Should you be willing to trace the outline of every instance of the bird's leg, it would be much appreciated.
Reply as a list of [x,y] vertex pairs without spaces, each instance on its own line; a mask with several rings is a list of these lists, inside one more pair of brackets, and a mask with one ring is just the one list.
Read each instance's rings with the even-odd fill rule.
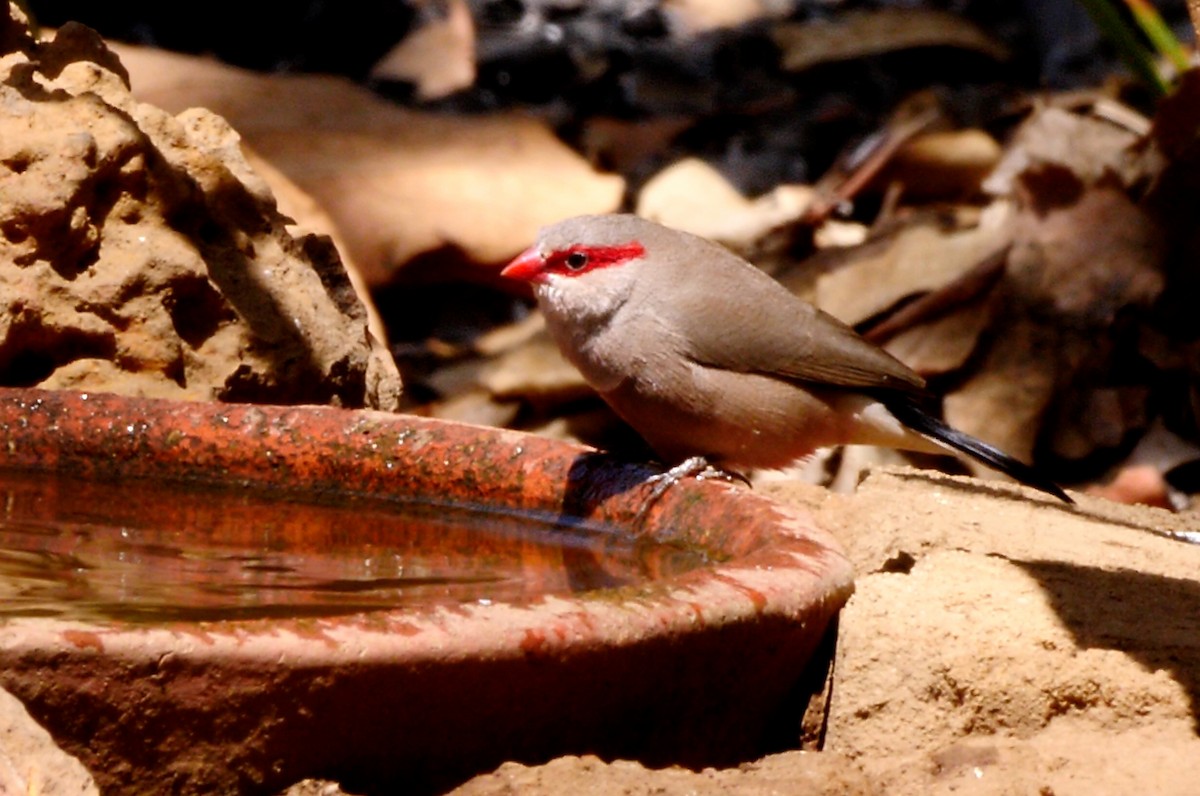
[[648,478],[645,483],[653,485],[650,495],[646,499],[635,520],[639,523],[643,520],[651,507],[673,486],[685,478],[694,476],[698,480],[705,480],[719,478],[730,481],[739,480],[750,487],[750,480],[743,474],[722,469],[711,464],[706,456],[699,455],[688,458],[664,472]]
[[692,476],[702,477],[710,471],[716,471],[706,457],[698,455],[690,457],[660,474],[651,477],[645,482],[654,486],[643,508],[643,512],[665,494],[667,490],[685,478]]

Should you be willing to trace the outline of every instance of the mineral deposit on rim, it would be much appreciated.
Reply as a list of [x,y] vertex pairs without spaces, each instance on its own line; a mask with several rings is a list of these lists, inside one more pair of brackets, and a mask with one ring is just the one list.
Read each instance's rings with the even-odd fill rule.
[[126,70],[94,31],[69,23],[47,42],[34,39],[19,8],[6,3],[0,17],[0,384],[77,389],[185,399],[287,403],[329,403],[350,407],[397,408],[401,384],[394,362],[367,330],[367,314],[328,238],[290,235],[266,184],[245,162],[237,135],[220,117],[199,108],[173,115],[132,98]]

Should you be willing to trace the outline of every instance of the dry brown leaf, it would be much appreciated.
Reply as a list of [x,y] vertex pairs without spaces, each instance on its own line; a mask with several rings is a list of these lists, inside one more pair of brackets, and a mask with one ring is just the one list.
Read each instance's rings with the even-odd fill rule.
[[1095,117],[1072,112],[1056,107],[1042,107],[1022,125],[994,171],[983,183],[984,190],[996,196],[1011,196],[1015,188],[1014,182],[1020,176],[1027,180],[1040,171],[1059,169],[1073,174],[1081,185],[1093,184],[1106,175],[1123,175],[1131,170],[1129,151],[1138,141],[1138,136],[1118,124]]
[[964,304],[957,311],[933,321],[912,327],[892,338],[883,348],[926,378],[955,371],[964,365],[976,347],[981,334],[988,328],[994,316],[994,304],[985,297]]
[[428,416],[470,424],[500,427],[509,426],[516,418],[521,408],[519,403],[514,401],[500,401],[485,390],[477,389],[468,391],[434,403],[428,407]]
[[695,123],[695,118],[679,116],[658,116],[651,118],[629,120],[606,117],[592,117],[583,121],[579,145],[587,160],[601,169],[627,174],[638,172],[643,163],[656,161],[669,147],[673,139]]
[[996,140],[982,130],[968,129],[953,131],[935,131],[918,135],[901,146],[878,180],[882,184],[899,181],[904,187],[904,196],[910,200],[952,200],[971,197],[979,192],[984,179],[1000,161],[1002,151]]
[[573,401],[594,393],[579,372],[563,358],[557,347],[547,335],[542,335],[488,363],[480,373],[479,383],[495,397],[502,400],[522,399],[540,409]]
[[773,38],[783,52],[782,66],[789,71],[801,71],[817,65],[920,47],[952,47],[975,51],[999,60],[1007,60],[1008,52],[1002,45],[973,23],[957,15],[936,10],[907,7],[848,11],[831,18],[778,25],[773,32]]
[[917,297],[866,330],[863,335],[873,342],[881,343],[916,325],[926,323],[952,312],[959,311],[965,305],[986,294],[989,290],[1002,276],[1006,264],[1009,247],[1005,246],[998,249],[973,267],[937,289]]
[[831,219],[823,222],[814,232],[813,246],[818,249],[843,249],[861,245],[867,242],[870,235],[870,228],[864,224],[857,222]]
[[406,373],[406,385],[411,387],[419,383],[432,390],[444,401],[480,388],[483,372],[490,362],[477,358],[467,358],[443,363],[422,377]]
[[[1061,344],[1054,333],[1027,323],[1014,323],[998,336],[976,371],[959,390],[947,396],[944,402],[945,416],[950,425],[996,446],[1019,459],[1031,461],[1042,418],[1054,397],[1060,371],[1055,352]],[[971,465],[979,475],[993,475],[991,471]]]
[[840,252],[841,265],[817,279],[816,304],[848,324],[854,325],[877,315],[907,297],[936,289],[953,281],[1007,245],[1011,233],[1007,226],[1004,209],[998,207],[996,215],[975,228],[957,231],[945,231],[935,219],[926,219],[900,227],[871,239],[865,245]]
[[949,422],[1022,458],[1029,459],[1046,423],[1046,437],[1057,455],[1080,460],[1099,448],[1116,448],[1147,424],[1148,388],[1119,382],[1131,363],[1119,360],[1136,346],[1118,319],[1130,309],[1145,312],[1163,292],[1166,242],[1159,224],[1125,192],[1139,168],[1130,154],[1138,137],[1123,126],[1059,108],[1041,108],[1024,124],[987,185],[990,191],[1015,198],[1019,209],[1011,225],[1012,239],[1005,277],[992,299],[997,312],[976,370],[945,402]]
[[376,79],[405,81],[415,85],[417,99],[433,100],[471,86],[475,79],[475,32],[470,10],[465,0],[443,0],[437,4],[445,7],[434,10],[440,12],[402,40],[374,65],[369,75]]
[[729,223],[729,216],[749,213],[753,202],[744,196],[719,172],[704,161],[697,158],[686,158],[671,165],[651,177],[640,191],[636,210],[638,215],[678,229],[702,235],[720,233]]
[[771,231],[796,223],[803,215],[815,194],[808,186],[784,185],[757,199],[749,199],[736,190],[717,170],[700,159],[689,158],[680,161],[658,173],[646,183],[638,197],[637,214],[665,225],[711,239],[750,259],[756,259]]
[[786,12],[787,4],[774,2],[770,0],[663,0],[662,5],[664,10],[679,26],[682,32],[690,35],[720,28],[732,27],[745,24],[769,16],[783,16]]
[[[1107,185],[1083,190],[1074,202],[1060,205],[1052,203],[1061,191],[1039,182],[1037,189],[1047,191],[1042,196],[1031,196],[1016,223],[1017,232],[1009,258],[1009,276],[1026,306],[1036,311],[1070,319],[1071,326],[1107,331],[1119,310],[1132,305],[1147,307],[1157,298],[1163,287],[1162,261],[1165,255],[1165,240],[1159,226],[1119,188]],[[1072,176],[1059,171],[1062,180],[1069,183]]]
[[[1145,419],[1138,407],[1118,402],[1105,409],[1102,389],[1107,388],[1120,331],[1113,323],[1125,308],[1147,309],[1161,292],[1164,245],[1156,224],[1120,190],[1112,186],[1078,187],[1071,202],[1058,204],[1062,197],[1072,195],[1042,180],[1036,185],[1047,193],[1030,197],[1014,225],[1015,237],[1002,290],[1005,308],[991,330],[992,343],[974,375],[946,400],[947,419],[954,425],[1027,461],[1031,456],[1047,410],[1054,402],[1060,407],[1053,417],[1055,450],[1062,455],[1081,458],[1096,448],[1112,446]],[[1062,180],[1075,183],[1076,177],[1064,169],[1055,170]]]
[[1056,454],[1068,459],[1081,460],[1098,448],[1113,449],[1122,445],[1131,433],[1145,429],[1148,423],[1148,409],[1149,387],[1142,385],[1114,387],[1087,385],[1088,389],[1081,391],[1071,391],[1059,400],[1072,402],[1058,411],[1063,420],[1054,423],[1050,429],[1050,444]]
[[545,332],[545,317],[539,312],[531,312],[528,316],[516,322],[497,327],[479,336],[472,341],[471,348],[478,356],[491,357],[505,353],[527,343]]
[[365,278],[373,287],[389,282],[397,269],[419,254],[453,248],[474,263],[499,263],[515,254],[534,239],[539,227],[572,215],[609,212],[618,207],[625,188],[622,177],[597,173],[540,121],[516,115],[453,117],[404,110],[343,79],[323,76],[263,75],[197,58],[124,45],[118,50],[130,73],[136,95],[169,109],[202,104],[223,114],[253,148],[322,204],[337,224]]

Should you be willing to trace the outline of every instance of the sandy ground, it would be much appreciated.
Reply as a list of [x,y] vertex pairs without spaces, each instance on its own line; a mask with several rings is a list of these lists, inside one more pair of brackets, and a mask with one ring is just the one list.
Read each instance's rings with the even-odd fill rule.
[[1200,785],[1200,547],[1169,539],[1169,533],[1200,528],[1197,516],[1120,505],[1084,496],[1071,508],[1002,482],[983,482],[912,470],[876,471],[851,497],[785,481],[762,487],[779,500],[807,505],[844,541],[860,573],[856,593],[842,614],[823,752],[784,752],[730,771],[648,771],[633,763],[566,757],[536,768],[510,764],[464,785],[458,794],[809,794],[813,793],[992,794],[1192,794]]

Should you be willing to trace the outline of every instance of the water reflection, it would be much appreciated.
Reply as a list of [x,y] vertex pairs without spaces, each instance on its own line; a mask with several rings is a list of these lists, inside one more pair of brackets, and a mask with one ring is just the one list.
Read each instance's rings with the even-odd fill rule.
[[622,533],[474,509],[331,495],[298,497],[263,492],[144,481],[92,482],[50,474],[0,472],[0,616],[36,616],[143,621],[244,619],[277,616],[325,616],[403,606],[487,601],[520,603],[544,595],[622,586],[679,573],[706,564],[704,553]]

